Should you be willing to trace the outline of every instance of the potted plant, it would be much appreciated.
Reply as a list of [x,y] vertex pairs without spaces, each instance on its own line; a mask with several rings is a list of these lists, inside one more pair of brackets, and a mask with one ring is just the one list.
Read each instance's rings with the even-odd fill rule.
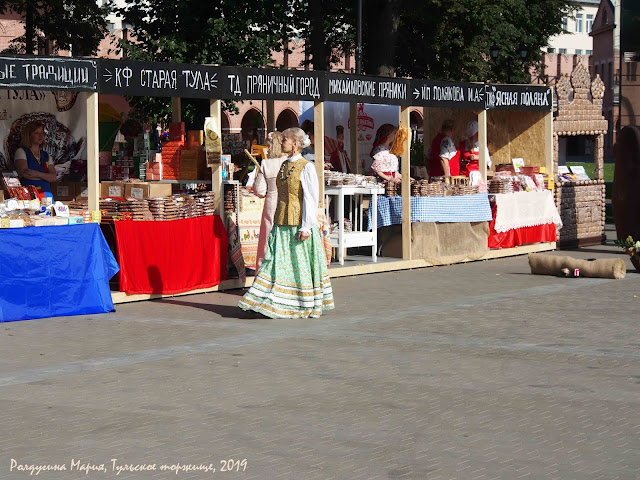
[[640,241],[634,241],[633,236],[629,236],[624,240],[620,240],[616,241],[616,244],[624,249],[630,256],[631,261],[634,266],[639,273],[640,271]]

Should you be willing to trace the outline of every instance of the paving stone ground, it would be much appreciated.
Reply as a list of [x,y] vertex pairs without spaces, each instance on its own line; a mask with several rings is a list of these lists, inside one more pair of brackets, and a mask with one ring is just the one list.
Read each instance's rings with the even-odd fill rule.
[[[640,474],[640,277],[617,247],[609,245],[558,253],[583,258],[624,258],[629,270],[625,280],[573,279],[530,275],[526,256],[445,267],[334,279],[337,309],[316,320],[274,320],[259,318],[235,308],[241,292],[216,293],[121,305],[112,314],[57,318],[0,324],[0,400],[1,404],[0,479],[29,478],[31,468],[62,465],[66,471],[40,471],[38,479],[104,478],[141,479],[368,479],[489,480],[493,479],[638,480]],[[176,465],[214,467],[216,472],[159,470]],[[143,472],[113,469],[155,464],[155,470]],[[101,466],[107,471],[80,471],[80,466]]]

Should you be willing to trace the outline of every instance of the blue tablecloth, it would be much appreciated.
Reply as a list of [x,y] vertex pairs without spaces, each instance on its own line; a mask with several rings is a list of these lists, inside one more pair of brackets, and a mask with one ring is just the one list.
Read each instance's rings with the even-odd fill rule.
[[0,277],[0,322],[40,318],[110,312],[114,310],[108,280],[119,271],[119,267],[97,223],[71,226],[32,227],[0,230],[0,255],[2,270]]
[[[475,222],[488,221],[492,219],[491,210],[487,193],[480,194],[439,197],[411,197],[411,222],[440,222],[444,223],[463,222]],[[402,223],[402,198],[398,196],[392,197],[378,196],[377,209],[377,226],[379,227]],[[372,209],[369,209],[369,225],[371,225]]]

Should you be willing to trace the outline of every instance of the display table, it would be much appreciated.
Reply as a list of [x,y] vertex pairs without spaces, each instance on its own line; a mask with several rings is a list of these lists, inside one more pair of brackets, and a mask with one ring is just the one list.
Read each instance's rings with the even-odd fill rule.
[[118,265],[107,244],[98,224],[85,224],[69,226],[35,227],[0,230],[0,248],[3,261],[3,271],[0,277],[0,321],[11,321],[59,316],[79,315],[112,312],[114,308],[109,287],[109,280],[118,270]]
[[[327,197],[333,196],[337,198],[335,213],[338,219],[338,232],[330,234],[331,246],[338,249],[338,258],[340,265],[344,265],[344,252],[346,248],[362,246],[372,246],[372,262],[377,262],[377,215],[378,201],[384,192],[384,188],[378,187],[334,186],[324,186],[325,199],[326,217],[329,218],[329,202]],[[352,204],[349,213],[352,226],[352,232],[344,232],[345,204],[345,197]],[[363,204],[364,196],[371,196],[368,227],[366,230],[363,223]]]
[[534,192],[518,192],[507,194],[498,194],[492,195],[492,219],[488,226],[490,230],[488,243],[490,249],[508,248],[535,243],[546,242],[555,242],[557,238],[557,229],[563,225],[554,202],[554,197],[550,190]]
[[[490,221],[492,217],[487,193],[480,194],[437,197],[411,197],[411,222],[477,222]],[[379,196],[377,200],[377,223],[379,227],[402,223],[402,196],[391,197]],[[369,219],[371,222],[373,209],[369,210]]]
[[223,224],[218,216],[201,216],[196,218],[168,221],[116,221],[115,226],[118,256],[120,267],[120,290],[130,294],[174,294],[217,285],[226,278],[227,246],[227,234]]

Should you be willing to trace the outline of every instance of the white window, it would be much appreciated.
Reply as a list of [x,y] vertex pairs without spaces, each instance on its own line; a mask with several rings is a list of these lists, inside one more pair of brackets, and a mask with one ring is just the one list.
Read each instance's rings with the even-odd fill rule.
[[587,14],[586,17],[586,33],[590,33],[592,31],[593,23],[593,15],[591,14]]
[[593,51],[591,50],[586,50],[586,55],[592,55],[593,53]]
[[575,52],[575,54],[580,55],[582,55],[582,49],[576,49]]
[[558,50],[559,54],[565,54],[567,53],[567,49],[565,48],[561,48]]
[[563,31],[568,31],[568,18],[566,17],[562,17],[562,25]]
[[555,48],[551,47],[548,47],[547,49],[547,53],[555,53]]
[[582,33],[583,31],[583,14],[576,14],[576,23],[575,32],[578,33]]

